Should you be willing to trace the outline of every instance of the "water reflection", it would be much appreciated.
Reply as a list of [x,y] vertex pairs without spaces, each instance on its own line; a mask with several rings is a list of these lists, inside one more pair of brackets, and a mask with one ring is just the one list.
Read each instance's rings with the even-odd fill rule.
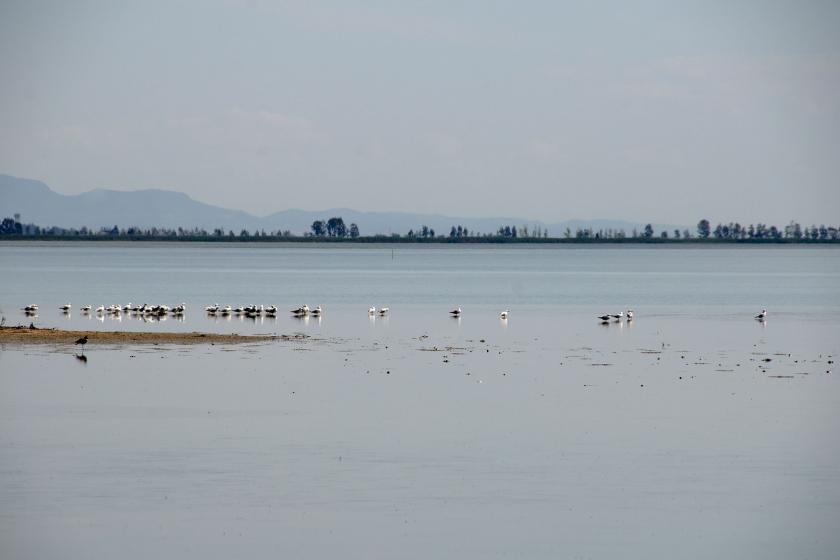
[[74,356],[76,360],[84,363],[87,364],[88,360],[88,358],[83,354],[74,354]]

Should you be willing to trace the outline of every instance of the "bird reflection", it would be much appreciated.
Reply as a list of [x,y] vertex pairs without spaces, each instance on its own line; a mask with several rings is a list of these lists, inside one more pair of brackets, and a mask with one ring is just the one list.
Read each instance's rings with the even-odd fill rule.
[[83,354],[74,354],[75,359],[86,364],[88,360],[88,358]]

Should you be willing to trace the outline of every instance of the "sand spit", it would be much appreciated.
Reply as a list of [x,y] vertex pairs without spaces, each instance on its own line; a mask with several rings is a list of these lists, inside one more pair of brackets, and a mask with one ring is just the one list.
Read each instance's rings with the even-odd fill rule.
[[75,331],[56,329],[19,326],[2,326],[0,330],[0,343],[27,344],[70,344],[87,335],[87,345],[100,344],[197,344],[233,344],[275,341],[302,340],[310,337],[302,334],[288,335],[247,335],[189,332],[138,332],[116,331]]

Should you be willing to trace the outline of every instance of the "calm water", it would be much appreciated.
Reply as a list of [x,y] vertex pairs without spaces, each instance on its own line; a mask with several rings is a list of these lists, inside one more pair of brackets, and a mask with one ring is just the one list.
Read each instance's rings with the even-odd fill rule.
[[[836,558],[840,549],[836,520],[840,514],[840,385],[833,362],[840,349],[840,250],[831,248],[483,247],[49,244],[0,244],[0,309],[9,324],[30,322],[18,309],[27,303],[40,303],[38,325],[98,329],[202,330],[311,334],[307,341],[225,346],[88,347],[84,363],[65,345],[0,348],[0,558],[295,557],[622,558]],[[324,305],[324,318],[301,321],[284,314],[263,322],[209,320],[200,309],[212,304]],[[130,301],[189,305],[184,322],[84,318],[77,307]],[[594,315],[629,308],[637,310],[634,322],[600,326]],[[368,318],[368,306],[390,305],[390,318]],[[453,304],[466,310],[460,321],[445,316]],[[68,319],[55,309],[69,300],[76,308]],[[771,312],[764,324],[751,319],[764,306]],[[498,311],[510,307],[511,320],[499,321]]]

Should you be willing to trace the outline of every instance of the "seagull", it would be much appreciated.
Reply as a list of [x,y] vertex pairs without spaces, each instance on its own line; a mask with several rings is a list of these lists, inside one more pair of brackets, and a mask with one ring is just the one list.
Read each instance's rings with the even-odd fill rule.
[[319,305],[311,311],[311,315],[318,316],[320,316],[322,312],[322,309],[320,305]]
[[28,313],[33,313],[38,311],[38,305],[36,304],[31,304],[24,307],[23,310]]
[[621,311],[617,314],[615,314],[609,315],[613,318],[617,320],[622,320],[620,319],[624,317],[624,315],[623,311]]
[[86,314],[90,312],[91,311],[91,307],[90,305],[86,305],[80,308],[80,310],[81,312]]
[[766,309],[762,309],[762,310],[759,314],[755,316],[755,319],[759,320],[763,320],[765,319],[767,315],[767,311]]
[[627,310],[626,315],[628,321],[633,319],[634,315],[634,311],[632,310]]
[[105,310],[105,309],[104,305],[100,305],[95,311],[99,314],[102,314]]
[[205,307],[205,311],[210,314],[214,314],[219,311],[219,305],[220,304],[216,303],[213,305]]
[[369,315],[375,315],[376,313],[376,308],[374,307],[370,307],[368,311]]
[[265,308],[264,310],[267,315],[275,315],[277,311],[277,307],[275,305],[271,305],[271,306]]
[[382,316],[387,315],[389,312],[389,307],[383,307],[379,309],[379,315]]
[[60,307],[59,309],[64,312],[69,312],[71,308],[71,304],[69,303],[66,304],[61,306]]
[[507,319],[509,315],[510,311],[506,309],[500,313],[500,318],[503,319]]
[[599,319],[604,322],[606,322],[612,317],[608,314],[606,314],[598,317],[598,319]]
[[460,306],[455,309],[454,309],[449,312],[453,317],[457,317],[461,315],[462,313]]
[[310,313],[310,309],[308,305],[304,303],[304,305],[296,309],[290,312],[296,315],[307,315]]

